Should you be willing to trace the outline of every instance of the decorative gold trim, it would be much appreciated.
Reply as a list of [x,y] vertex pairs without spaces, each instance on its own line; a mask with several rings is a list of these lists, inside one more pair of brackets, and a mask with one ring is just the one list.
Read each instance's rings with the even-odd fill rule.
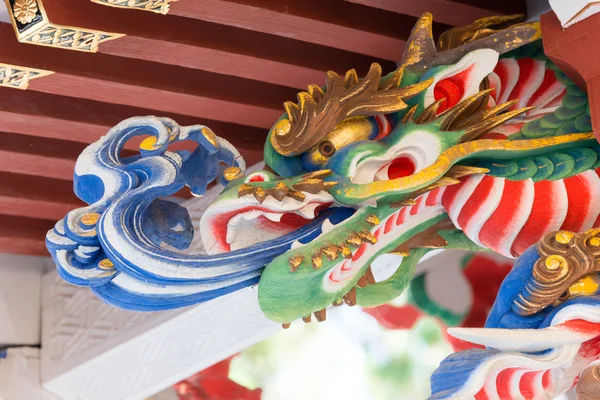
[[46,25],[41,29],[24,38],[21,42],[35,44],[42,46],[46,46],[93,53],[97,52],[101,43],[119,38],[124,34],[118,34],[77,28],[58,25],[50,23]]
[[53,74],[55,72],[50,71],[7,64],[0,63],[0,86],[25,90],[28,88],[31,79],[35,79]]
[[170,8],[170,2],[173,2],[177,0],[90,0],[91,2],[107,6],[118,8],[140,10],[152,12],[165,15],[169,12]]
[[[4,0],[10,15],[13,27],[19,42],[51,47],[94,53],[98,51],[100,43],[126,36],[123,34],[87,29],[60,25],[51,23],[47,15],[41,0]],[[28,1],[36,4],[36,8],[30,7],[30,13],[26,15],[16,9],[23,5]]]

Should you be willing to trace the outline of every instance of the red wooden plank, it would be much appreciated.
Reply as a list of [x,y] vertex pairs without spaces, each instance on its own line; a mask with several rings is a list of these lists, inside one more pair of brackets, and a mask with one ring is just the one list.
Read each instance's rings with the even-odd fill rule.
[[[486,0],[480,3],[456,0],[420,0],[416,1],[410,0],[344,0],[347,2],[358,4],[406,15],[417,17],[426,12],[430,12],[434,15],[434,20],[447,24],[458,26],[468,25],[476,19],[488,16],[502,14],[525,13],[525,1],[492,1]],[[499,7],[497,10],[493,7]]]
[[0,252],[7,253],[36,255],[45,256],[49,255],[45,246],[45,236],[47,231],[53,227],[56,221],[42,219],[38,219],[0,214]]
[[71,181],[38,177],[27,175],[4,172],[0,172],[0,208],[3,214],[57,220],[63,217],[70,210],[84,205],[85,204],[74,195]]
[[5,237],[0,236],[0,252],[4,253],[15,254],[42,256],[50,256],[47,250],[43,239],[34,239],[16,238],[12,236]]
[[[7,88],[0,88],[0,120],[2,124],[1,129],[8,132],[87,143],[91,143],[107,133],[110,128],[127,118],[135,116],[152,115],[167,115],[166,113],[159,113],[154,110],[124,106],[68,97],[51,95],[32,91],[23,91]],[[217,135],[231,141],[236,147],[250,151],[261,152],[266,138],[267,130],[246,126],[205,119],[200,119],[169,113],[168,116],[183,126],[198,124],[204,124],[210,127]],[[137,149],[138,140],[125,145],[129,149]]]
[[398,14],[337,0],[331,0],[318,2],[290,0],[179,0],[171,5],[170,14],[177,15],[294,39],[399,62],[405,42],[415,21],[414,17]]
[[[76,142],[3,132],[0,132],[0,171],[26,175],[32,175],[31,179],[42,177],[72,181],[75,162],[80,153],[85,149],[86,144]],[[262,160],[262,149],[255,149],[239,148],[242,155],[249,166]],[[179,149],[193,150],[194,146],[187,142],[183,142],[172,148]],[[124,156],[135,154],[132,150],[125,150]]]
[[455,3],[459,4],[463,4],[475,7],[483,8],[491,10],[497,13],[512,14],[525,14],[526,10],[526,0],[504,0],[500,1],[480,0],[451,0]]
[[380,61],[386,71],[394,68],[392,62],[328,47],[256,32],[173,15],[164,16],[152,13],[137,13],[133,19],[132,14],[119,9],[79,0],[45,0],[44,4],[50,18],[54,23],[71,26],[84,26],[89,29],[123,33],[127,36],[102,44],[99,51],[103,53],[181,66],[298,88],[305,88],[307,84],[323,82],[323,70],[331,69],[341,72],[355,67],[364,75],[372,61]]
[[265,128],[269,128],[281,113],[281,103],[295,98],[297,90],[255,81],[174,66],[100,54],[93,55],[38,46],[24,46],[16,41],[9,24],[0,24],[0,36],[8,38],[0,48],[0,60],[5,63],[37,67],[55,72],[54,74],[31,82],[30,90],[137,107],[149,107],[162,113],[174,113]]
[[[32,180],[42,177],[54,178],[64,180],[72,180],[75,163],[75,160],[55,158],[46,156],[0,150],[0,171],[30,175]],[[2,134],[0,132],[0,140],[3,140]]]

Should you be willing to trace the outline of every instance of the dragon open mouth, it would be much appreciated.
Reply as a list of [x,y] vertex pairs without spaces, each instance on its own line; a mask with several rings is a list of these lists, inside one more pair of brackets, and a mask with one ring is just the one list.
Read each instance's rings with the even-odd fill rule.
[[278,238],[300,229],[316,219],[321,212],[332,206],[333,200],[323,193],[301,202],[287,197],[282,203],[268,197],[261,205],[251,195],[236,200],[242,201],[215,207],[210,207],[205,214],[201,222],[201,229],[204,246],[208,254],[214,254],[233,251]]

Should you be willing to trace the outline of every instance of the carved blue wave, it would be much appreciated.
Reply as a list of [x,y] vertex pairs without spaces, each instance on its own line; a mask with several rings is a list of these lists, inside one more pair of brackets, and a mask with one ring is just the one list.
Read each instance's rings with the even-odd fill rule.
[[[334,225],[347,218],[352,210],[334,207],[322,213],[309,224],[280,238],[246,248],[218,255],[187,255],[177,252],[188,247],[193,237],[193,227],[187,211],[182,207],[159,197],[170,196],[186,186],[196,195],[202,195],[210,183],[220,178],[225,185],[222,170],[229,165],[245,170],[245,164],[236,149],[225,140],[217,138],[219,146],[215,146],[202,132],[204,126],[181,127],[168,118],[137,117],[124,121],[109,131],[107,135],[84,150],[75,166],[74,185],[75,194],[90,205],[69,212],[46,236],[46,243],[62,278],[75,285],[88,286],[105,302],[126,309],[144,311],[165,310],[203,302],[257,283],[262,269],[272,259],[290,249],[292,242],[307,243],[320,234],[323,221],[328,218]],[[151,150],[142,150],[139,156],[124,158],[119,156],[126,142],[138,135],[153,135],[157,140]],[[168,151],[168,144],[189,139],[199,144],[195,151]],[[89,226],[82,222],[83,217],[97,212],[101,216],[96,223]],[[115,268],[106,268],[107,258]]]

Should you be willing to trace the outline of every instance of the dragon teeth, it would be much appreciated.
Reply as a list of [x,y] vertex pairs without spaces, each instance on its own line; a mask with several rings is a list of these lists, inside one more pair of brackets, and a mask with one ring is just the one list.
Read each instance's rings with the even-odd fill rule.
[[247,221],[255,219],[259,216],[264,214],[258,210],[250,211],[240,214],[236,215],[228,221],[227,229],[226,242],[231,245],[235,241],[238,229],[239,229],[243,222],[243,221]]
[[314,219],[315,215],[315,211],[319,204],[313,203],[307,205],[301,209],[297,211],[297,213],[307,219]]
[[268,219],[274,222],[280,222],[283,214],[277,213],[264,213],[263,215]]
[[327,233],[334,229],[335,225],[331,223],[332,222],[328,219],[325,219],[322,224],[321,230],[322,228],[322,233]]

